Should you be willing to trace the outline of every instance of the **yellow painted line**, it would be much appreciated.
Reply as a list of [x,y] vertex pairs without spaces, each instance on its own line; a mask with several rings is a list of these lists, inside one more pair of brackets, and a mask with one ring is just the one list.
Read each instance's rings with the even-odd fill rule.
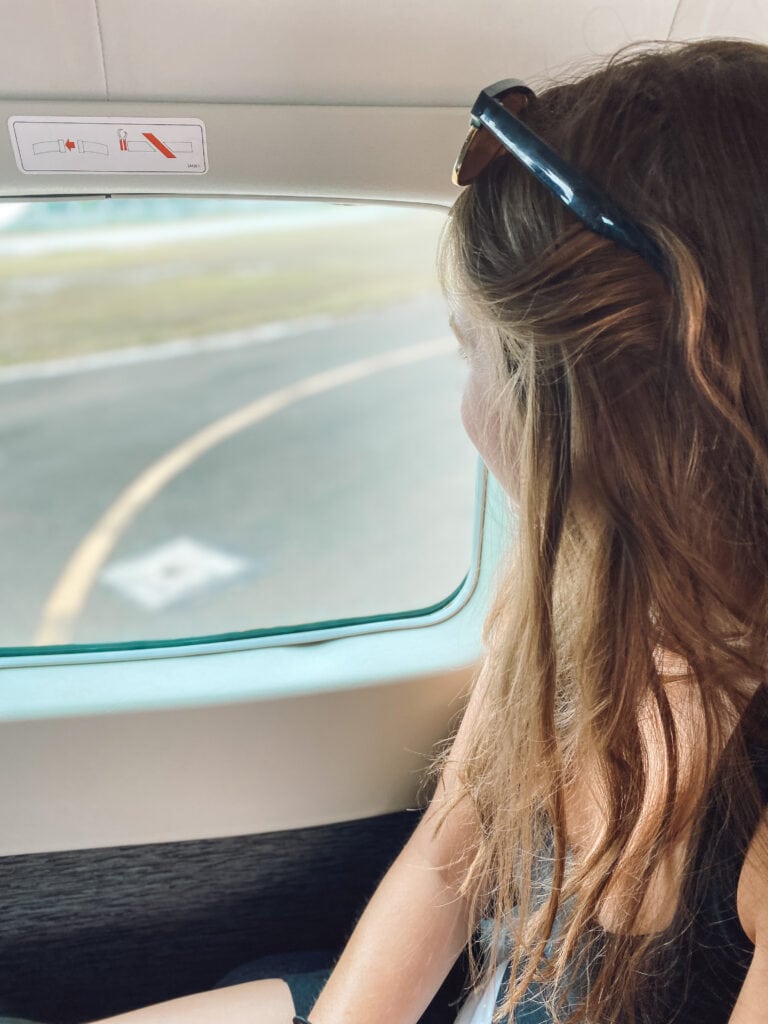
[[194,434],[154,462],[121,493],[82,540],[66,565],[45,602],[34,641],[36,645],[64,644],[69,642],[76,622],[82,611],[99,573],[128,526],[168,483],[208,451],[236,434],[305,399],[355,382],[380,372],[446,354],[455,348],[455,341],[441,338],[394,350],[348,363],[303,379],[270,393],[223,417]]

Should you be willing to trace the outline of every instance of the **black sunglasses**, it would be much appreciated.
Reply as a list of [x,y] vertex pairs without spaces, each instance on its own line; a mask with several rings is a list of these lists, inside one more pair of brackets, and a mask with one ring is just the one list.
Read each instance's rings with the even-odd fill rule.
[[453,172],[453,182],[460,186],[469,184],[497,157],[509,152],[528,168],[534,176],[582,221],[589,229],[642,256],[662,275],[667,276],[665,260],[659,246],[601,190],[584,175],[566,162],[518,117],[535,95],[530,88],[515,80],[503,80],[482,90],[471,110],[470,130],[458,157]]

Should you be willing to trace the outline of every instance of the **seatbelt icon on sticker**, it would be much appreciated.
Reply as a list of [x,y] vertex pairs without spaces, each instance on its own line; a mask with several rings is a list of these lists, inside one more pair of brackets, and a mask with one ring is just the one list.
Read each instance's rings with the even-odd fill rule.
[[33,144],[33,151],[35,155],[58,152],[62,153],[73,152],[76,148],[79,154],[89,153],[107,156],[109,151],[107,145],[99,142],[82,140],[74,141],[68,138],[64,139],[41,141]]

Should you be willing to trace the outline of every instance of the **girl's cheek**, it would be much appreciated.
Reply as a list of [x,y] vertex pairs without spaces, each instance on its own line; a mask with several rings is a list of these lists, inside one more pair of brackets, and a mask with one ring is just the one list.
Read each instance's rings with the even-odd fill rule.
[[506,454],[512,458],[503,459],[501,449],[501,428],[495,417],[489,418],[487,409],[483,403],[484,383],[471,374],[467,380],[461,403],[461,415],[464,428],[470,440],[479,453],[488,469],[497,479],[514,503],[518,504],[520,499],[519,468],[518,464],[520,438],[513,438],[514,450]]
[[472,377],[470,375],[465,386],[461,403],[461,418],[466,433],[472,443],[482,456],[483,455],[480,425],[476,396],[474,392]]

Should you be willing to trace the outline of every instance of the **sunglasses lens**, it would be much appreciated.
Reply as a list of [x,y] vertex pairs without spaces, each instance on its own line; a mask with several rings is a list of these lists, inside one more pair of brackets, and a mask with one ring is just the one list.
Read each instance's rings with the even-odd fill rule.
[[[470,183],[497,157],[507,152],[505,148],[492,133],[483,127],[477,128],[473,126],[470,130],[454,167],[453,178],[454,184],[462,186]],[[495,96],[511,114],[518,116],[527,104],[531,94],[530,90],[521,88],[512,90]]]
[[482,128],[477,128],[473,126],[470,130],[454,169],[454,182],[458,185],[465,185],[473,181],[492,160],[504,152],[504,148],[492,134]]

